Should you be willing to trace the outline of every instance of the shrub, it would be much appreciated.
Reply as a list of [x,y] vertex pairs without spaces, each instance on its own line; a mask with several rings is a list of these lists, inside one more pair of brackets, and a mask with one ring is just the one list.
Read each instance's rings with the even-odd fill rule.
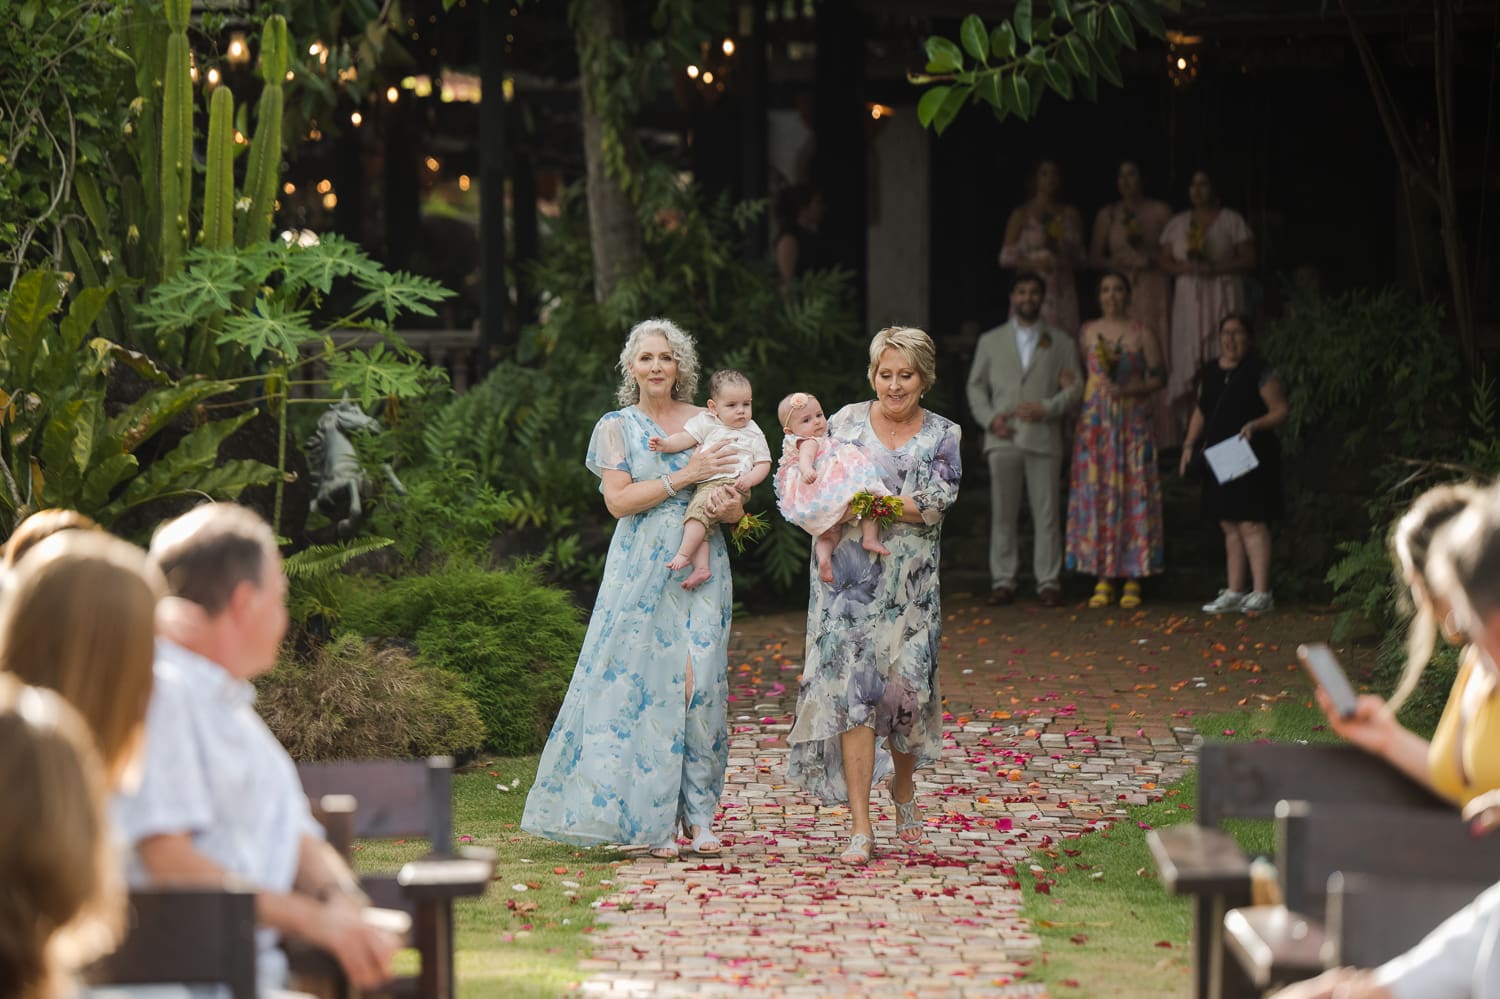
[[346,634],[305,654],[290,653],[275,669],[257,680],[257,707],[274,734],[296,760],[319,760],[423,757],[433,755],[463,756],[482,747],[486,732],[478,710],[464,692],[461,676],[418,663],[402,648],[372,646],[357,635]]
[[367,636],[400,638],[414,642],[420,662],[463,677],[462,690],[477,706],[488,734],[487,745],[500,754],[515,755],[533,752],[543,744],[560,707],[582,644],[583,630],[579,614],[564,592],[544,585],[530,566],[492,572],[455,561],[429,574],[353,584],[343,601],[344,625]]

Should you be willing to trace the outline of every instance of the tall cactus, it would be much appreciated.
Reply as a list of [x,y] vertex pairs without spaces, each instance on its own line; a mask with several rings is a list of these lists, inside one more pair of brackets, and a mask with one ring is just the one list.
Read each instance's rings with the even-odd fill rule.
[[267,238],[271,230],[281,161],[284,102],[283,84],[290,56],[287,23],[281,15],[273,15],[267,20],[262,33],[260,71],[264,84],[257,108],[256,130],[251,142],[244,192],[250,200],[250,205],[237,230],[237,245],[243,248]]
[[234,210],[235,194],[233,171],[233,131],[234,101],[228,86],[219,86],[211,97],[206,159],[207,165],[203,218],[202,245],[210,249],[225,249],[234,245]]
[[161,150],[161,235],[163,276],[170,276],[179,270],[189,230],[189,210],[192,183],[193,101],[187,28],[191,11],[191,0],[165,0],[165,13],[169,32],[166,48],[166,66],[163,78],[163,96]]

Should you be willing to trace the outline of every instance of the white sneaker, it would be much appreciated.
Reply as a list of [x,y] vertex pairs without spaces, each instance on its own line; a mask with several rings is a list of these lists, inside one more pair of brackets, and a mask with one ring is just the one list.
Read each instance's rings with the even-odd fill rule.
[[1233,613],[1242,611],[1247,598],[1245,594],[1228,589],[1221,589],[1214,600],[1202,606],[1202,610],[1206,613],[1215,614]]
[[1239,609],[1243,613],[1265,614],[1274,610],[1275,604],[1271,592],[1253,592],[1244,597]]

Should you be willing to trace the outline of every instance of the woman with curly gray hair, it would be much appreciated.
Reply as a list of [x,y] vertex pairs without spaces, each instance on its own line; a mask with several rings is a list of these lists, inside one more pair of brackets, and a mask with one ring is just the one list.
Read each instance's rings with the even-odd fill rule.
[[[726,443],[673,453],[650,450],[649,438],[676,435],[701,409],[693,403],[699,373],[694,339],[667,319],[648,319],[631,329],[621,354],[620,409],[600,418],[587,449],[586,466],[600,477],[606,508],[617,519],[598,595],[572,681],[543,753],[522,821],[522,829],[550,839],[584,845],[649,845],[653,857],[676,858],[679,827],[699,854],[718,854],[721,845],[711,829],[727,763],[727,649],[732,597],[724,540],[718,531],[709,537],[711,579],[690,591],[679,585],[686,570],[669,570],[693,485],[728,474],[738,459]],[[732,485],[709,501],[708,512],[726,524],[738,520],[744,509]]]

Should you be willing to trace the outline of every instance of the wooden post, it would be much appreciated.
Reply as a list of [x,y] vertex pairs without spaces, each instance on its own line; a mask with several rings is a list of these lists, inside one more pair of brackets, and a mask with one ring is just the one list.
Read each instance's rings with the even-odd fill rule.
[[511,342],[507,315],[509,296],[506,275],[505,193],[506,107],[503,94],[504,58],[508,4],[487,3],[480,6],[480,71],[482,98],[479,110],[479,173],[481,284],[479,375],[483,374],[496,359],[502,348]]

